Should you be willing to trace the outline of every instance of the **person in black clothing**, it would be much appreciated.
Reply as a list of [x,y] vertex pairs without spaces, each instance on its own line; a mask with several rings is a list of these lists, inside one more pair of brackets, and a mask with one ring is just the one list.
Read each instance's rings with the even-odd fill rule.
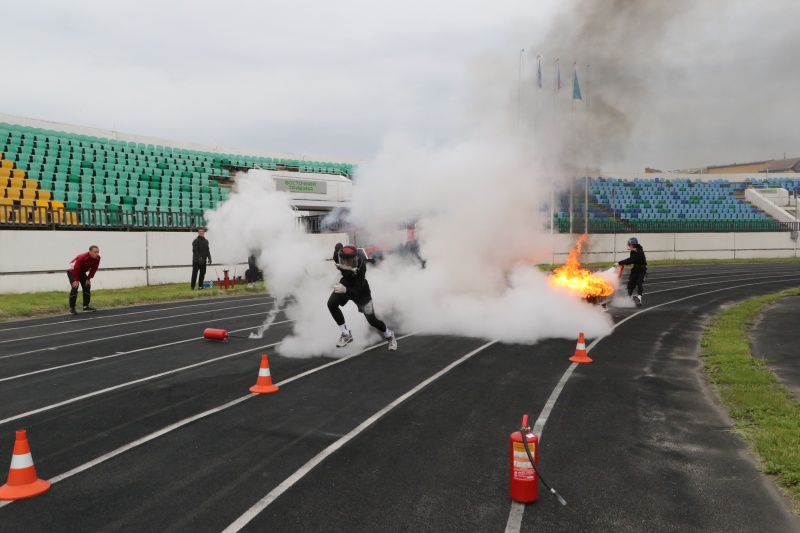
[[[204,290],[204,280],[206,269],[206,264],[211,264],[212,261],[210,253],[209,243],[205,237],[205,228],[198,228],[198,235],[192,243],[192,265],[191,288],[193,290],[197,281],[199,290]],[[197,278],[199,272],[199,281]]]
[[[632,265],[627,286],[628,296],[632,298],[638,307],[642,305],[643,283],[646,278],[647,272],[647,266],[646,257],[643,248],[639,243],[637,238],[633,237],[626,242],[631,255],[627,259],[621,260],[616,265]],[[637,295],[632,295],[635,288],[637,291]]]
[[247,288],[253,288],[255,283],[263,279],[257,265],[257,260],[255,252],[248,257],[248,269],[245,274],[246,279],[248,283]]
[[343,277],[334,285],[332,293],[329,298],[327,305],[331,314],[341,330],[341,336],[336,347],[343,347],[353,341],[352,333],[347,326],[342,312],[340,308],[352,300],[371,325],[383,334],[387,341],[389,351],[397,350],[397,342],[393,331],[388,328],[385,323],[376,317],[371,296],[371,290],[365,276],[367,260],[365,255],[354,246],[337,243],[332,258]]

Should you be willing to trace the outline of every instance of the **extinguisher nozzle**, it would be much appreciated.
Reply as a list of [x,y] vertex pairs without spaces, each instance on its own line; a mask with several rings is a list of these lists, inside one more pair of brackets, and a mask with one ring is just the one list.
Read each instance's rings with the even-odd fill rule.
[[557,499],[562,505],[562,506],[566,506],[567,504],[566,500],[561,496],[553,489],[551,487],[551,491]]

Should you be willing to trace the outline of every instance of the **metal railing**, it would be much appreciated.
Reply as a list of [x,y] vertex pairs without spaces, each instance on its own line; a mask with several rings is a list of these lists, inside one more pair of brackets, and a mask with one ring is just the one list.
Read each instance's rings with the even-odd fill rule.
[[202,215],[182,212],[168,211],[113,210],[109,209],[77,209],[71,210],[40,207],[0,205],[0,228],[30,229],[100,229],[121,231],[144,230],[166,230],[184,229],[193,230],[206,224]]
[[[793,222],[780,222],[773,219],[764,219],[694,220],[679,220],[639,219],[635,220],[589,219],[588,224],[588,233],[674,233],[739,232],[759,232],[798,231],[800,224]],[[559,218],[554,220],[554,230],[560,233],[570,233],[569,219]],[[584,219],[573,219],[573,232],[582,232],[584,227]]]

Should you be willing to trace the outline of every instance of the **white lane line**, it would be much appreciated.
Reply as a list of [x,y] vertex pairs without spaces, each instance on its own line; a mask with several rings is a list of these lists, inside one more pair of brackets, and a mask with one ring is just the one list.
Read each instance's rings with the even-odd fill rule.
[[124,383],[86,394],[30,411],[0,420],[0,425],[36,414],[44,412],[102,394],[133,385],[156,379],[186,370],[206,365],[243,354],[275,346],[281,342],[271,343],[271,344],[254,347],[249,348],[249,349],[178,368]]
[[[217,299],[210,299],[203,302],[171,307],[106,315],[102,314],[96,316],[92,318],[92,322],[106,319],[110,319],[133,315],[161,312],[175,310],[181,310],[192,307],[207,306],[211,304],[225,304],[234,300],[241,301],[250,301],[265,298],[272,298],[266,294],[262,296],[242,298],[234,297],[224,297]],[[0,333],[16,330],[43,327],[73,324],[76,322],[70,319],[64,319],[59,321],[40,324],[33,324],[21,326],[5,328],[0,328]],[[159,305],[156,303],[147,303],[129,307],[134,307],[146,305]],[[215,310],[212,308],[207,311]]]
[[316,466],[394,408],[451,370],[498,341],[491,341],[455,361],[398,398],[373,415],[340,439],[330,445],[295,472],[259,501],[225,529],[222,533],[233,533],[241,529],[282,494],[312,470]]
[[[163,344],[124,352],[116,352],[115,354],[104,356],[97,356],[90,359],[62,365],[47,368],[22,374],[0,378],[0,382],[2,382],[51,371],[113,358],[139,352],[153,350],[166,347],[198,340],[204,337],[194,337],[192,338]],[[260,325],[236,330],[230,330],[229,334],[258,328]],[[283,324],[293,322],[293,320],[287,320],[273,323],[273,325]]]
[[[538,436],[541,444],[543,428],[559,396],[578,363],[571,363],[554,389],[535,423],[532,432]],[[637,312],[616,323],[612,327],[612,332],[620,325],[636,316],[653,309],[692,298],[722,291],[736,289],[745,286],[759,285],[767,283],[774,283],[774,279],[766,282],[755,283],[723,288],[696,294],[686,297],[659,304]],[[525,508],[524,504],[512,501],[508,519],[504,533],[519,533]],[[587,355],[592,348],[607,336],[596,339],[586,347]]]
[[[209,320],[203,320],[199,321],[186,323],[147,330],[140,330],[128,333],[99,338],[92,339],[85,341],[57,345],[56,348],[64,348],[125,337],[166,330],[201,324],[207,324]],[[36,353],[53,350],[54,348],[50,347],[48,348],[42,348],[8,355],[0,356],[0,359],[3,359]],[[259,316],[263,316],[265,312],[261,312],[242,315],[225,317],[225,320],[229,320],[248,317]]]
[[[188,424],[224,410],[228,408],[260,395],[256,394],[249,394],[230,402],[184,419],[163,428],[123,446],[48,480],[52,484],[62,481],[121,454],[144,444]],[[274,384],[280,387],[327,368],[341,363],[370,351],[386,345],[385,341],[356,353],[311,369]],[[14,502],[12,501],[1,501],[0,508]],[[416,334],[412,333],[397,338],[401,340]]]
[[89,331],[142,323],[189,316],[212,313],[220,311],[227,311],[252,307],[261,306],[269,302],[261,302],[254,304],[222,308],[218,308],[211,310],[206,310],[189,313],[174,315],[170,315],[167,317],[156,317],[139,320],[109,324],[79,329],[66,330],[52,333],[41,334],[28,337],[23,337],[4,340],[0,340],[0,344],[4,344],[9,343],[54,336],[81,333]]
[[[648,291],[647,294],[655,294],[664,292],[668,292],[690,288],[697,287],[720,284],[721,283],[729,283],[739,281],[746,281],[756,279],[763,279],[763,275],[759,275],[743,278],[739,278],[722,281],[699,283],[691,285],[684,285],[680,287],[652,291]],[[792,274],[772,275],[771,280],[777,280],[785,278],[797,277],[800,273],[799,271]],[[743,285],[747,287],[747,284]]]
[[[662,278],[654,273],[648,276],[648,281],[646,281],[648,286],[682,283],[688,279],[695,281],[710,279],[719,279],[728,278],[745,274],[752,275],[752,272],[720,272],[716,273],[710,272],[702,272],[695,276],[671,276]],[[759,270],[758,274],[780,274],[785,273],[788,275],[792,273],[798,274],[798,269],[793,269]]]

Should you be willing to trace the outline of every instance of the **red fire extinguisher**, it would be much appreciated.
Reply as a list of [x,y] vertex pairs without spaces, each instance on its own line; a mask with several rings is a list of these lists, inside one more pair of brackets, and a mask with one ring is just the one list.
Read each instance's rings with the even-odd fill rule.
[[538,477],[534,465],[531,463],[523,441],[523,431],[525,435],[525,439],[534,462],[538,465],[539,455],[538,437],[532,433],[528,423],[528,414],[523,415],[521,430],[513,432],[510,436],[510,495],[512,500],[522,503],[532,502],[538,500]]
[[533,434],[528,424],[528,415],[524,414],[522,421],[522,428],[510,435],[510,497],[517,502],[524,503],[535,502],[538,498],[538,484],[539,480],[557,499],[562,505],[566,506],[567,502],[542,477],[538,470],[539,456],[539,440],[537,435]]

